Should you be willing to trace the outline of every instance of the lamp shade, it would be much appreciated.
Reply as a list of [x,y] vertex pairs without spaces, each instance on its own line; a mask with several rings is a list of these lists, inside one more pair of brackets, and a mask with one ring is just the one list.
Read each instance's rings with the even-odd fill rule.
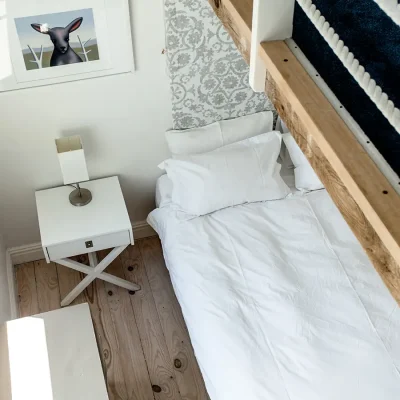
[[68,184],[77,183],[90,180],[89,178],[82,142],[80,136],[65,137],[67,138],[56,139],[57,151],[62,172],[64,181],[64,184]]

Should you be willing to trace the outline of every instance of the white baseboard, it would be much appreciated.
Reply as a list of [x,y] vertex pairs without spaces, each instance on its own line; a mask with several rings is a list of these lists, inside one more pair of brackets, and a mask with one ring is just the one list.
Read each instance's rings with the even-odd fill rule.
[[[40,242],[22,246],[10,248],[7,251],[7,273],[11,307],[11,314],[13,319],[18,318],[18,303],[16,286],[15,271],[14,266],[21,264],[38,260],[46,258],[45,257],[41,243]],[[136,223],[132,223],[134,238],[139,239],[158,235],[157,234],[146,221],[141,221]]]
[[17,247],[9,248],[8,250],[13,266],[33,261],[39,260],[45,258],[42,246],[40,242],[39,243],[35,243],[27,245]]
[[148,237],[157,236],[157,234],[149,224],[145,221],[141,221],[136,223],[132,223],[134,238],[136,239],[140,239]]

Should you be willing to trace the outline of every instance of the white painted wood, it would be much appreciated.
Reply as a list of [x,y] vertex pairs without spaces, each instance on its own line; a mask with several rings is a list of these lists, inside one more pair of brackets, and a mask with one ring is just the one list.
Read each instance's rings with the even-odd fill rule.
[[[64,259],[57,260],[57,264],[67,267],[86,274],[89,274],[93,272],[93,268],[73,260],[66,258]],[[91,253],[90,252],[89,257],[93,254],[95,254],[96,253]]]
[[[17,286],[16,281],[15,270],[9,250],[6,250],[6,258],[7,280],[9,293],[10,305],[11,319],[15,319],[19,317],[18,305]],[[1,367],[0,370],[1,372]]]
[[[0,331],[0,346],[6,345],[10,357],[8,367],[11,371],[10,383],[12,388],[12,397],[7,397],[3,393],[8,389],[1,384],[0,389],[0,398],[6,400],[24,400],[28,399],[39,400],[109,400],[107,392],[88,304],[84,304],[9,322]],[[1,368],[0,379],[7,379],[7,371]]]
[[97,277],[97,278],[108,282],[131,291],[137,291],[141,289],[142,288],[138,285],[128,281],[115,276],[107,273],[102,273],[102,274]]
[[250,67],[250,85],[255,92],[265,92],[266,69],[264,64],[259,55],[259,44],[266,41],[281,40],[291,38],[293,30],[293,24],[295,0],[254,0],[253,5],[252,37],[251,44]]
[[[46,258],[48,262],[50,261],[44,251],[41,242],[7,249],[7,271],[8,283],[10,290],[11,318],[14,319],[18,318],[18,302],[15,285],[15,275],[14,266],[24,263],[30,262]],[[133,233],[135,238],[139,239],[148,237],[157,236],[157,234],[145,220],[132,224]],[[103,272],[98,278],[129,290],[138,290],[138,286],[109,274]],[[60,264],[86,274],[90,272],[89,267],[71,260],[65,258],[55,260]],[[94,255],[97,253],[89,253],[89,259]]]
[[9,358],[8,346],[7,337],[7,331],[6,324],[2,324],[0,327],[0,399],[5,400],[12,400],[11,383],[10,371]]
[[[61,306],[64,307],[70,304],[94,279],[101,278],[102,273],[107,267],[118,255],[122,253],[127,246],[121,246],[115,248],[97,265],[93,267],[91,272],[69,293],[61,303]],[[128,281],[119,280],[114,276],[113,280],[115,284],[121,283],[124,285],[118,285],[126,288],[130,290],[140,290],[140,286],[126,282]],[[110,276],[108,273],[107,276],[110,280]]]
[[[16,320],[6,323],[7,343],[9,358],[9,364],[11,391],[13,400],[35,399],[48,400],[54,400],[52,378],[52,372],[50,367],[48,347],[44,320],[30,317]],[[64,396],[65,400],[69,398]],[[59,396],[59,400],[63,398]]]
[[400,179],[376,148],[365,133],[351,115],[344,107],[329,87],[321,77],[318,72],[310,62],[293,39],[287,39],[286,42],[288,46],[299,61],[332,105],[337,112],[354,134],[357,139],[362,146],[391,184],[396,192],[400,194]]
[[8,261],[8,252],[7,252],[3,237],[0,231],[0,324],[12,318],[12,304],[10,303],[11,295],[10,277]]
[[[97,278],[108,282],[123,288],[134,291],[139,290],[139,286],[128,281],[122,279],[110,274],[103,272]],[[63,259],[61,260],[57,260],[57,263],[64,266],[78,271],[89,275],[93,272],[93,268],[70,259]],[[97,259],[94,263],[96,253],[89,253],[89,258],[91,265],[96,266],[97,264]]]
[[18,265],[23,263],[30,262],[43,259],[45,258],[45,254],[41,243],[40,242],[34,243],[22,246],[14,247],[8,249],[11,259],[13,266]]
[[[12,265],[16,265],[24,263],[38,260],[46,258],[43,249],[42,244],[39,242],[22,246],[14,247],[8,249],[12,261]],[[132,224],[133,234],[135,239],[139,239],[149,237],[157,236],[157,234],[146,221],[140,221]]]
[[98,261],[97,254],[95,253],[90,253],[88,254],[90,266],[93,268],[97,266],[98,265]]
[[44,248],[55,245],[92,237],[98,237],[112,233],[126,231],[130,232],[133,245],[133,238],[132,227],[118,178],[112,177],[82,183],[80,187],[89,189],[92,193],[93,199],[89,204],[83,207],[75,207],[69,203],[69,194],[73,191],[73,187],[65,186],[36,192],[36,200],[42,244]]
[[[83,254],[90,252],[95,252],[103,249],[122,246],[123,245],[129,245],[131,242],[130,231],[126,230],[122,232],[109,233],[111,234],[95,237],[88,237],[71,242],[63,243],[56,245],[48,246],[47,251],[50,261],[55,261],[67,257]],[[89,241],[93,242],[93,247],[89,248],[86,247],[86,242]]]
[[[37,208],[43,248],[47,261],[54,261],[60,264],[87,274],[85,278],[71,291],[61,303],[63,307],[70,304],[95,278],[100,278],[129,290],[140,290],[139,286],[132,283],[103,272],[106,267],[130,244],[134,244],[133,231],[118,178],[113,177],[87,182],[81,185],[92,192],[93,200],[85,207],[73,207],[69,201],[69,195],[72,189],[65,186],[36,192]],[[85,253],[89,253],[91,268],[67,259],[72,256]],[[98,265],[95,251],[106,249],[115,247]],[[90,248],[87,242],[92,241]]]
[[50,367],[52,378],[54,400],[76,400],[81,398],[87,400],[109,400],[108,396],[90,313],[88,303],[43,314],[34,317],[45,322]]

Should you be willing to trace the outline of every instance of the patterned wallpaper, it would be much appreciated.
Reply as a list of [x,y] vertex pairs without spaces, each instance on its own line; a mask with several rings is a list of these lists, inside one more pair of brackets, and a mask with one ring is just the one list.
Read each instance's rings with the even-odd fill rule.
[[167,55],[171,85],[173,108],[173,129],[185,129],[209,124],[218,120],[233,118],[273,108],[270,102],[264,94],[253,92],[248,83],[249,69],[230,37],[213,11],[207,0],[164,0],[165,8]]

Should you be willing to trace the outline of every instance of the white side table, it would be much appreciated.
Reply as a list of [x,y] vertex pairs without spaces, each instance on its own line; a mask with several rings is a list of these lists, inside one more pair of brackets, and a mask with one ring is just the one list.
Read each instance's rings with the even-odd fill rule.
[[[111,177],[82,183],[80,187],[89,189],[92,193],[93,199],[90,204],[83,207],[76,207],[70,204],[69,195],[73,188],[66,186],[36,192],[36,199],[42,244],[47,262],[53,261],[64,266],[88,274],[66,297],[61,303],[63,307],[68,305],[96,278],[104,280],[129,290],[135,291],[139,290],[140,286],[107,273],[103,272],[112,261],[129,245],[134,243],[134,239],[131,224],[119,182],[118,177]],[[85,253],[89,254],[90,267],[67,258]],[[99,264],[97,260],[96,251],[114,248]]]

